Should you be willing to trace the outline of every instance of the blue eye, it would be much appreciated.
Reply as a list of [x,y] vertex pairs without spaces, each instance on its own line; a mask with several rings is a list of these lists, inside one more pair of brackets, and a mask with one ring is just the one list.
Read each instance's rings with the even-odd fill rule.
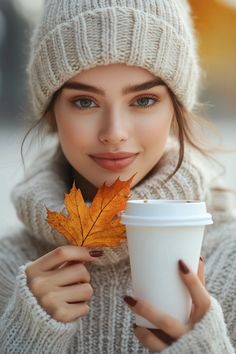
[[[80,98],[73,101],[73,103],[80,109],[88,109],[92,108],[97,107],[93,100],[92,100],[88,98]],[[92,102],[95,105],[91,105]]]
[[143,108],[147,108],[152,106],[156,104],[158,101],[157,99],[151,96],[152,97],[148,96],[145,96],[138,98],[135,102],[139,103],[137,104],[133,104],[134,106]]
[[[132,105],[136,107],[143,108],[148,108],[155,105],[158,101],[158,99],[152,96],[144,96],[135,100],[133,104]],[[87,109],[96,108],[97,106],[95,102],[91,99],[87,97],[82,97],[84,98],[78,98],[74,100],[73,99],[73,104],[79,109],[84,110],[82,109]]]

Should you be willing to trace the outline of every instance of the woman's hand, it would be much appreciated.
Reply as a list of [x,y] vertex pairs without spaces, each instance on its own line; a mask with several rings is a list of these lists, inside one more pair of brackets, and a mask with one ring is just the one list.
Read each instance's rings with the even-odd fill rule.
[[29,287],[41,306],[55,319],[62,322],[71,322],[89,313],[89,307],[86,302],[92,298],[93,290],[90,284],[90,275],[83,262],[90,262],[96,259],[95,257],[102,256],[102,251],[93,251],[89,252],[85,247],[71,246],[68,245],[59,247],[47,254],[41,257],[26,267],[26,274]]
[[159,329],[148,329],[134,325],[134,333],[143,345],[151,351],[156,352],[160,352],[173,342],[192,329],[195,323],[201,320],[208,310],[210,306],[210,296],[202,283],[204,283],[204,274],[202,261],[200,260],[198,272],[198,275],[192,272],[183,261],[179,261],[179,267],[180,275],[190,294],[192,299],[193,305],[189,321],[187,324],[183,324],[169,315],[155,309],[150,305],[141,300],[137,300],[127,295],[124,299],[132,311],[148,320],[155,325]]

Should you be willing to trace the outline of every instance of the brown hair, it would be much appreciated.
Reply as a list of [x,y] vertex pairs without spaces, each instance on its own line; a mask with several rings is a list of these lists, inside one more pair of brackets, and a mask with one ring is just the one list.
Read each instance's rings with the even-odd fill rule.
[[[202,136],[202,131],[207,129],[213,131],[219,136],[219,134],[214,124],[209,121],[205,118],[197,114],[191,113],[193,112],[188,112],[182,104],[177,98],[175,94],[167,87],[169,94],[171,98],[174,109],[175,114],[175,118],[172,125],[174,134],[177,137],[179,145],[179,155],[177,164],[173,172],[167,179],[168,181],[178,170],[180,168],[184,158],[185,151],[185,147],[186,143],[192,147],[203,155],[207,157],[211,157],[214,161],[218,163],[211,154],[216,151],[216,149],[208,145]],[[220,163],[218,164],[222,167]]]

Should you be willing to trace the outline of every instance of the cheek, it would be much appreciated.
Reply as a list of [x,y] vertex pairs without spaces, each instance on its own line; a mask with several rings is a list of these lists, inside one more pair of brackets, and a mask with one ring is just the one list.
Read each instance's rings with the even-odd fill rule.
[[172,115],[157,115],[152,119],[147,121],[144,125],[139,127],[139,131],[140,141],[142,145],[156,148],[156,147],[165,145],[167,139],[169,135],[172,121]]
[[56,121],[59,141],[64,151],[71,155],[72,154],[82,152],[86,150],[88,143],[94,141],[94,130],[91,124],[91,120],[86,119],[82,117],[78,117],[78,113],[73,110],[68,104],[66,100],[60,97],[55,105],[54,112],[54,116]]
[[92,140],[92,130],[87,128],[75,121],[69,121],[71,120],[66,121],[62,119],[58,119],[57,122],[59,140],[61,144],[63,149],[69,152],[70,151],[76,151],[77,153],[86,149],[88,142]]

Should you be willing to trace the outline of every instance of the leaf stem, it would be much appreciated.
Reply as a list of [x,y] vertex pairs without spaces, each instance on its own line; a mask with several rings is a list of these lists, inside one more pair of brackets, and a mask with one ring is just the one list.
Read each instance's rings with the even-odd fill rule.
[[87,234],[83,240],[81,246],[85,243],[86,239],[90,236],[91,231],[95,225],[101,214],[104,210],[112,201],[125,187],[123,187],[118,193],[113,196],[101,210],[96,218]]

